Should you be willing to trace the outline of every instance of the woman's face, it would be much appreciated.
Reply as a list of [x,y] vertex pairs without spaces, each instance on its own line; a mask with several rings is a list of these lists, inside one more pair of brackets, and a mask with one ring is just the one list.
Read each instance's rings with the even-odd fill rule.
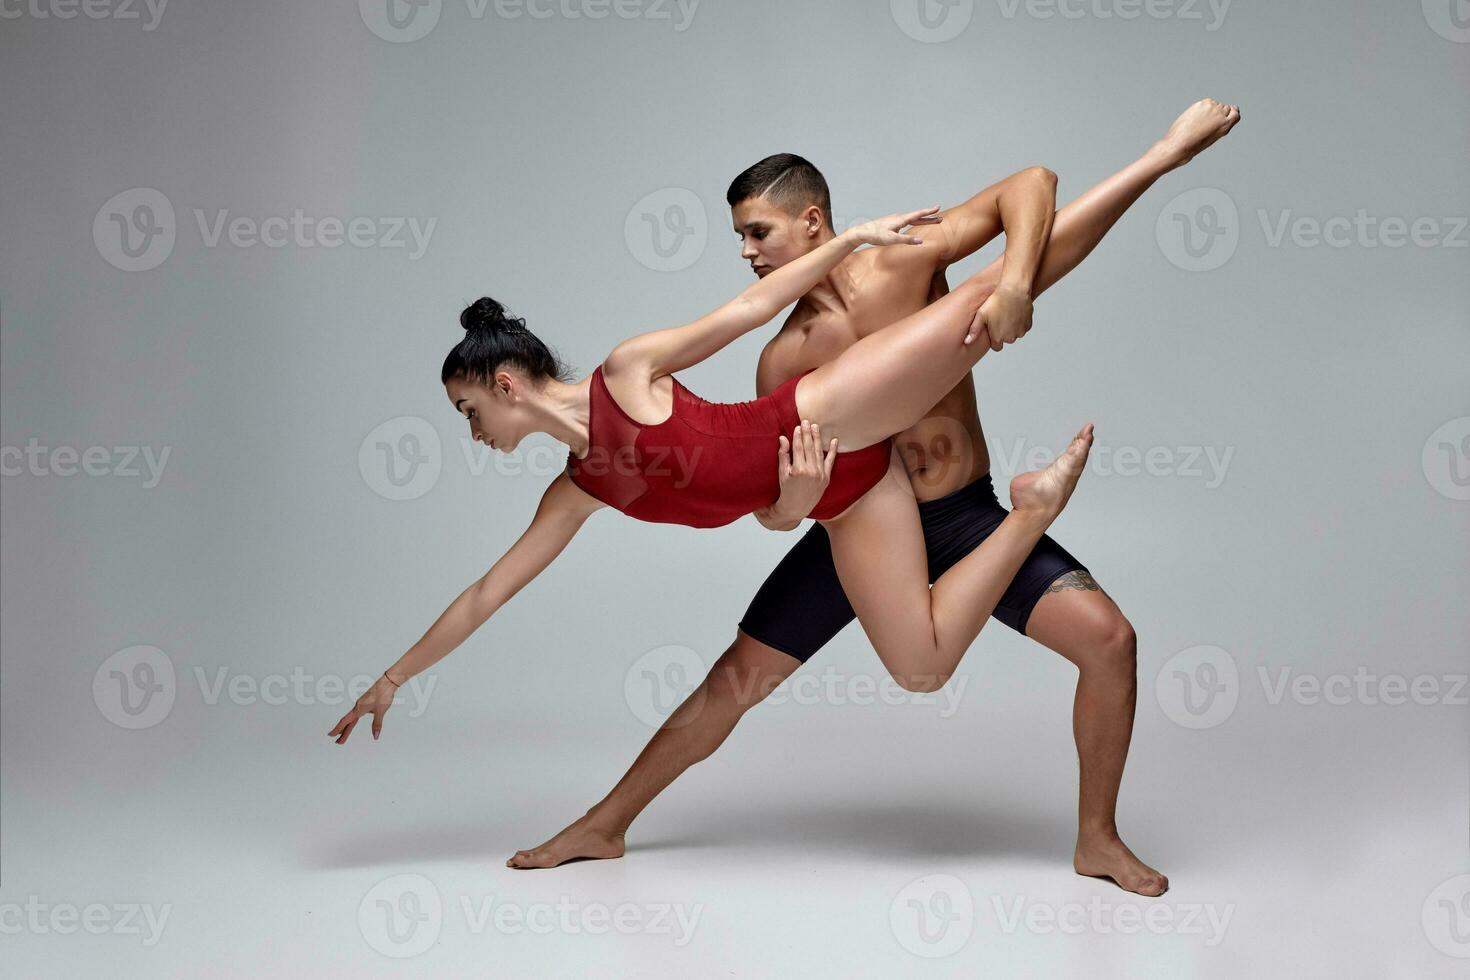
[[472,439],[500,452],[512,452],[532,429],[524,396],[529,389],[528,380],[516,373],[501,369],[488,385],[461,379],[452,379],[446,385],[446,392],[455,409],[469,421]]

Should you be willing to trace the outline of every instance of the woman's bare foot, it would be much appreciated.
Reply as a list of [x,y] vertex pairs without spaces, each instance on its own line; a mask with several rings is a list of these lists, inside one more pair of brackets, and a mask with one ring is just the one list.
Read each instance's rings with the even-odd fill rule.
[[1166,159],[1170,168],[1180,167],[1229,132],[1240,119],[1239,106],[1224,104],[1212,99],[1202,99],[1192,105],[1176,119],[1162,139],[1155,145],[1154,150]]
[[1085,467],[1086,460],[1093,442],[1093,425],[1089,422],[1078,433],[1064,452],[1045,469],[1020,474],[1011,481],[1010,489],[1013,511],[1036,513],[1050,523],[1066,505]]
[[1159,896],[1169,889],[1167,877],[1139,860],[1117,834],[1113,833],[1079,840],[1074,857],[1074,868],[1079,875],[1108,878],[1127,891],[1150,897]]
[[539,847],[516,852],[506,863],[507,867],[521,869],[551,868],[574,859],[609,859],[622,857],[624,853],[624,835],[595,826],[590,813],[576,821]]

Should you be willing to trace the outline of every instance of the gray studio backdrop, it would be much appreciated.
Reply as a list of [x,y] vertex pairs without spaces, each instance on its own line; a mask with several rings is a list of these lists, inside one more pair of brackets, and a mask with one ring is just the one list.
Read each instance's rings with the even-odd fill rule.
[[[0,1],[0,314],[3,318],[3,778],[0,955],[18,975],[551,975],[894,975],[912,970],[1155,975],[1448,976],[1470,952],[1466,690],[1470,523],[1469,9],[1464,1],[1080,0],[741,2],[652,0]],[[380,672],[520,535],[566,449],[543,438],[504,458],[473,445],[436,379],[463,304],[488,292],[528,319],[582,374],[624,336],[698,316],[750,282],[722,198],[730,177],[768,152],[799,151],[828,173],[837,225],[899,209],[957,202],[1019,167],[1055,169],[1063,202],[1138,156],[1187,103],[1206,95],[1243,106],[1244,122],[1224,142],[1150,190],[1079,270],[1039,302],[1034,332],[975,371],[998,482],[1046,460],[1084,420],[1098,425],[1093,465],[1054,534],[1089,565],[1140,634],[1139,717],[1119,814],[1127,840],[1175,881],[1165,898],[1145,901],[1069,871],[1075,808],[1071,666],[998,626],[985,631],[945,694],[886,698],[879,662],[853,626],[635,823],[626,860],[516,876],[502,860],[554,833],[606,793],[681,691],[720,653],[758,583],[795,539],[744,521],[712,532],[643,524],[603,511],[559,560],[396,707],[378,744],[361,728],[344,749],[325,739],[360,679]],[[772,324],[683,377],[706,398],[752,398],[756,357]]]

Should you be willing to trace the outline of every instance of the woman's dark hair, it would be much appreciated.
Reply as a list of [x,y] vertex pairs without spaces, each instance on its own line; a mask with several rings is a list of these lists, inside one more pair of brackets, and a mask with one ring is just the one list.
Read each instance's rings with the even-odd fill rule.
[[534,380],[549,378],[564,381],[573,381],[572,371],[540,339],[525,329],[525,319],[511,316],[499,302],[489,297],[482,297],[464,309],[459,320],[467,335],[447,354],[441,373],[441,381],[446,384],[453,379],[462,379],[487,385],[497,370],[506,365],[518,368]]

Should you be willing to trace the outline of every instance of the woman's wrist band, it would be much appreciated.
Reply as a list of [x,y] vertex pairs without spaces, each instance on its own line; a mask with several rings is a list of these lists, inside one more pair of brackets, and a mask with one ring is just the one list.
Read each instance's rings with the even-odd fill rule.
[[389,675],[386,669],[381,676],[386,679],[396,688],[401,686],[401,682],[394,681]]

